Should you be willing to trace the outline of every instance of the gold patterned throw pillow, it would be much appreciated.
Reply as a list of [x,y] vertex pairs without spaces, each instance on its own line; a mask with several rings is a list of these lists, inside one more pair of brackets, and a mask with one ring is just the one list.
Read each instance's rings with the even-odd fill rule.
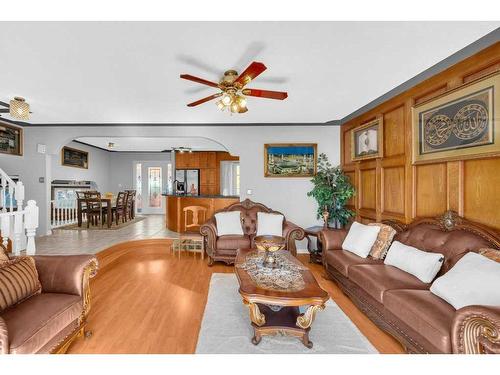
[[491,248],[483,248],[478,251],[479,254],[484,256],[488,258],[497,262],[500,262],[500,250]]
[[379,226],[380,230],[376,240],[369,254],[372,258],[377,259],[384,259],[396,233],[395,229],[388,225],[379,223],[369,223],[368,226]]
[[32,296],[41,292],[41,286],[33,257],[17,257],[9,261],[0,263],[0,312]]

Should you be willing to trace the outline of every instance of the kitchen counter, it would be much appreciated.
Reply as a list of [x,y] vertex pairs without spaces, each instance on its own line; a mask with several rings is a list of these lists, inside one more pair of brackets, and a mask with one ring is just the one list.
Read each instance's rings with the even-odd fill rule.
[[[185,221],[185,215],[184,208],[191,206],[199,206],[207,208],[205,219],[200,214],[199,221],[201,225],[212,216],[215,212],[240,201],[239,196],[207,195],[193,196],[189,195],[161,194],[165,196],[166,204],[166,225],[168,229],[178,233],[186,232]],[[199,232],[199,227],[193,227],[188,231]],[[188,220],[188,224],[194,222],[190,214]]]

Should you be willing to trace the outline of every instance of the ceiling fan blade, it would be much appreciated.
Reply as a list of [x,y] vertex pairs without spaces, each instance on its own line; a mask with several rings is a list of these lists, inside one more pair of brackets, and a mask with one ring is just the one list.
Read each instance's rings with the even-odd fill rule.
[[206,102],[214,99],[221,96],[222,94],[223,93],[218,93],[213,95],[212,95],[199,100],[191,103],[187,104],[188,107],[193,107],[202,104]]
[[217,88],[219,88],[219,85],[216,83],[197,77],[187,74],[182,74],[181,73],[180,78],[188,80],[202,84]]
[[246,85],[267,69],[265,65],[263,63],[254,61],[243,71],[235,81],[234,83],[240,84],[241,86],[242,87]]
[[271,99],[282,100],[286,99],[288,96],[287,92],[270,91],[266,90],[254,89],[246,89],[242,90],[243,95],[258,97]]

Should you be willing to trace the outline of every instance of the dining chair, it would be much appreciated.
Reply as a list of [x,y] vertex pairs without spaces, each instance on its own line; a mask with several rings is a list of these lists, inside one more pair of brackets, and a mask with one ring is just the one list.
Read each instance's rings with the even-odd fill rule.
[[106,211],[103,210],[101,198],[90,197],[86,196],[85,201],[86,207],[85,211],[87,218],[87,228],[89,228],[91,223],[93,225],[98,225],[100,221],[102,227],[106,221]]
[[135,218],[135,202],[136,190],[126,190],[127,195],[126,202],[126,220],[128,219],[127,218],[131,220]]
[[127,200],[128,194],[127,192],[119,192],[116,201],[116,205],[112,209],[115,219],[116,225],[119,225],[119,221],[121,218],[122,223],[124,223],[126,219]]
[[125,190],[125,192],[129,194],[132,197],[128,198],[130,199],[130,206],[128,207],[129,211],[129,214],[132,219],[135,219],[135,202],[136,190]]

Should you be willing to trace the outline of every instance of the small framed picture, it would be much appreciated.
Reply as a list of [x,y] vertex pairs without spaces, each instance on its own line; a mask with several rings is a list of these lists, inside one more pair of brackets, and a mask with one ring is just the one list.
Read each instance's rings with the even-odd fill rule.
[[265,177],[280,177],[284,178],[291,177],[311,177],[316,174],[317,164],[317,144],[290,144],[280,143],[278,144],[265,144],[264,151],[264,159]]
[[383,138],[383,122],[381,118],[376,119],[358,127],[353,129],[351,132],[351,157],[352,161],[356,161],[375,158],[379,158],[383,156],[383,146],[382,142]]
[[73,167],[78,168],[88,169],[88,152],[64,146],[61,152],[61,162],[63,166]]
[[19,156],[22,156],[23,150],[23,129],[18,127],[13,126],[2,122],[0,122],[0,153]]

